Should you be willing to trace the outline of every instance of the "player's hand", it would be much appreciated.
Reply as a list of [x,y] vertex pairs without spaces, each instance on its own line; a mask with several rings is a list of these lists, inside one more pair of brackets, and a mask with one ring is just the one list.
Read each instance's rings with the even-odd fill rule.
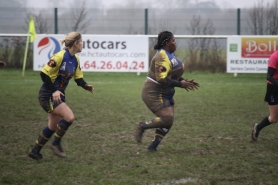
[[189,92],[189,90],[193,90],[194,92],[195,88],[197,91],[199,86],[200,87],[199,83],[194,81],[194,79],[190,80],[186,79],[181,81],[182,83],[182,88],[183,88],[187,91]]
[[92,85],[86,84],[85,88],[86,86],[86,90],[90,91],[93,95],[94,89],[94,87]]
[[182,80],[181,83],[181,87],[185,89],[185,90],[189,92],[189,90],[194,90],[194,84],[189,81],[186,79],[187,80]]
[[187,80],[185,81],[191,82],[189,83],[193,84],[194,89],[198,90],[198,87],[200,87],[199,83],[194,81],[194,79],[190,80],[185,79]]
[[52,98],[54,103],[58,104],[62,103],[62,101],[60,95],[66,96],[61,92],[62,91],[57,90],[53,93],[52,94]]

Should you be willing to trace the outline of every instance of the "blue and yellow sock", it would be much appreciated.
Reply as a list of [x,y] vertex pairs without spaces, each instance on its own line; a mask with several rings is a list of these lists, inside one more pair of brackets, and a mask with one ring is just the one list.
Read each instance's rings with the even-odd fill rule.
[[157,128],[155,132],[154,140],[152,142],[149,146],[148,149],[150,151],[156,151],[156,149],[164,137],[169,131],[169,129],[163,128]]
[[36,141],[36,143],[32,150],[33,153],[38,154],[39,154],[42,148],[50,138],[53,134],[55,132],[51,130],[47,127],[45,127],[41,132]]
[[63,136],[69,127],[72,123],[68,122],[64,120],[62,120],[57,124],[57,128],[55,133],[55,137],[52,143],[54,145],[59,145]]
[[161,127],[161,118],[159,117],[157,117],[149,121],[143,122],[141,122],[142,125],[144,129],[156,128]]

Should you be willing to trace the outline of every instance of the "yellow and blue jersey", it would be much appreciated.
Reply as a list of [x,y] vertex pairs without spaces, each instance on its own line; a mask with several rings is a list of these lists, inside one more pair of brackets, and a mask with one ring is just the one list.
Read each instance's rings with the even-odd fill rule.
[[[43,67],[42,72],[50,77],[52,82],[57,89],[57,90],[64,91],[68,85],[69,81],[72,77],[75,79],[83,78],[83,74],[80,67],[80,60],[78,55],[71,56],[70,51],[69,53],[68,49],[65,49],[53,55],[49,62]],[[44,82],[43,86],[47,88],[47,87]]]
[[169,52],[169,51],[163,49],[159,49],[153,58],[151,62],[150,68],[148,74],[148,78],[155,81],[164,86],[175,86],[173,80],[179,80],[183,73],[184,69],[182,61],[177,58],[174,54]]

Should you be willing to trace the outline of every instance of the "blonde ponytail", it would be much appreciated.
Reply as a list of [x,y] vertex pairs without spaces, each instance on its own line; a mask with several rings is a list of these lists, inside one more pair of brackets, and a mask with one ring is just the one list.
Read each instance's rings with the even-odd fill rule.
[[61,45],[63,45],[65,43],[65,39],[61,40],[60,41]]
[[68,48],[72,47],[75,42],[81,39],[81,34],[78,32],[71,32],[67,34],[65,38],[66,39],[60,40],[60,41],[62,45],[65,44],[65,47]]

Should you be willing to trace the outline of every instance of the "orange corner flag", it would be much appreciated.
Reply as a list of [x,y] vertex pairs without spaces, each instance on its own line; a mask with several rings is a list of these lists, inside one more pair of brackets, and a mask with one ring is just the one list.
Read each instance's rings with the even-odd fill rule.
[[29,26],[29,31],[28,31],[30,35],[31,33],[30,42],[33,42],[36,38],[36,32],[34,20],[32,16],[30,17]]

